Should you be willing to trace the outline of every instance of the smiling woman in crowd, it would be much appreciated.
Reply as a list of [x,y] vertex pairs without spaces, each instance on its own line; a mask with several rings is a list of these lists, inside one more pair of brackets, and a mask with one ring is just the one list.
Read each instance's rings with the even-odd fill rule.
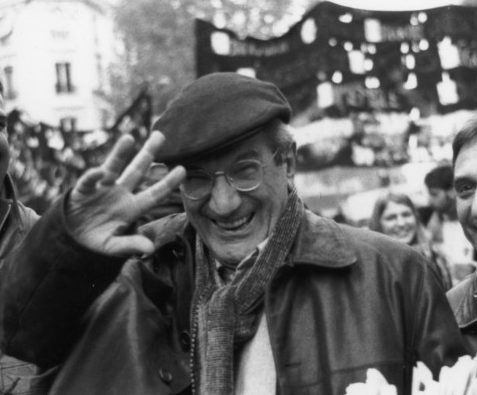
[[404,194],[391,192],[376,201],[370,220],[369,225],[370,229],[387,235],[411,246],[420,252],[434,265],[436,270],[440,276],[445,290],[451,289],[452,284],[452,280],[448,262],[442,254],[434,247],[421,223],[415,206],[410,198]]

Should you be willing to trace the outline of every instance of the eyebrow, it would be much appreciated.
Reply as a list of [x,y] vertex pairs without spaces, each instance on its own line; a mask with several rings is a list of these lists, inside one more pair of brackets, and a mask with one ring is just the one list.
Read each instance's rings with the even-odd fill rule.
[[455,178],[453,183],[454,187],[459,184],[466,183],[474,183],[476,182],[475,179],[472,178],[467,176],[460,176],[456,178]]
[[244,159],[251,159],[249,158],[257,159],[261,157],[261,156],[258,151],[254,150],[250,150],[242,153],[237,156],[234,161],[236,161]]
[[[236,156],[231,162],[231,164],[238,161],[246,159],[260,159],[261,157],[260,153],[257,150],[253,149],[241,153]],[[205,169],[204,167],[199,165],[193,164],[188,164],[190,165],[185,165],[186,170],[200,170]]]

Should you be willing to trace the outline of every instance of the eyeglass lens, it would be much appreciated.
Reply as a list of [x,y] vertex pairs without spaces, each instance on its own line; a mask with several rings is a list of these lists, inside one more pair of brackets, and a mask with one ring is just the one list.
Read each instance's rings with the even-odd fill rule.
[[[229,183],[236,189],[243,192],[251,191],[259,186],[262,181],[263,166],[261,162],[256,160],[243,160],[235,163],[225,172],[225,176]],[[201,169],[188,171],[186,178],[183,183],[182,188],[185,195],[194,199],[199,199],[208,195],[212,190],[215,180],[216,175]]]

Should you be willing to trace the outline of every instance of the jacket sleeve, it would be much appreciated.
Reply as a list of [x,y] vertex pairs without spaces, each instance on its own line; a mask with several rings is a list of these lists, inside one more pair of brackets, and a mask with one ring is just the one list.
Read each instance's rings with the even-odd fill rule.
[[431,270],[430,265],[427,261],[421,261],[419,266],[421,270],[414,272],[415,279],[408,279],[413,285],[408,301],[410,313],[413,317],[413,329],[411,330],[412,342],[417,353],[415,360],[424,362],[431,370],[437,379],[441,367],[445,365],[449,366],[454,364],[459,356],[471,353],[461,334],[446,296],[434,270]]
[[63,208],[66,197],[56,203],[34,226],[19,247],[2,268],[0,275],[0,310],[2,349],[7,354],[36,364],[45,369],[61,363],[81,332],[83,315],[92,302],[101,294],[116,277],[121,269],[124,260],[101,255],[88,250],[75,242],[66,229]]

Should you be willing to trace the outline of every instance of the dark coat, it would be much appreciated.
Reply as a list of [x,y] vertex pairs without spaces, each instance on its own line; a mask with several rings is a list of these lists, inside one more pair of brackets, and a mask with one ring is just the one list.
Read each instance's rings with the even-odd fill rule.
[[448,291],[447,295],[451,306],[456,318],[459,327],[465,339],[468,343],[471,349],[471,355],[475,355],[477,352],[477,273],[475,272],[465,278],[465,279]]
[[[2,188],[4,197],[0,199],[0,269],[6,260],[16,249],[33,226],[39,217],[35,211],[25,206],[20,202],[17,199],[13,183],[8,173],[4,179]],[[30,378],[36,374],[37,368],[35,366],[5,355],[0,352],[0,394],[7,394],[11,395],[20,394],[26,395],[30,393],[32,382]]]
[[[59,372],[51,393],[60,395],[131,394],[143,395],[188,393],[190,389],[189,353],[191,345],[190,308],[194,285],[193,243],[194,233],[183,215],[168,217],[142,229],[156,243],[157,250],[154,256],[130,259],[124,266],[122,260],[99,255],[85,249],[72,240],[65,228],[61,210],[56,208],[41,220],[27,240],[30,248],[22,252],[8,269],[1,296],[5,346],[10,353],[38,364],[46,369],[56,366]],[[397,385],[400,394],[410,394],[412,365],[420,359],[436,373],[443,364],[450,364],[466,352],[451,310],[435,274],[421,255],[404,245],[376,233],[345,226],[306,212],[290,256],[271,281],[265,295],[264,306],[277,373],[279,394],[302,395],[314,394],[343,395],[348,384],[365,380],[366,369],[377,367],[391,383]]]

